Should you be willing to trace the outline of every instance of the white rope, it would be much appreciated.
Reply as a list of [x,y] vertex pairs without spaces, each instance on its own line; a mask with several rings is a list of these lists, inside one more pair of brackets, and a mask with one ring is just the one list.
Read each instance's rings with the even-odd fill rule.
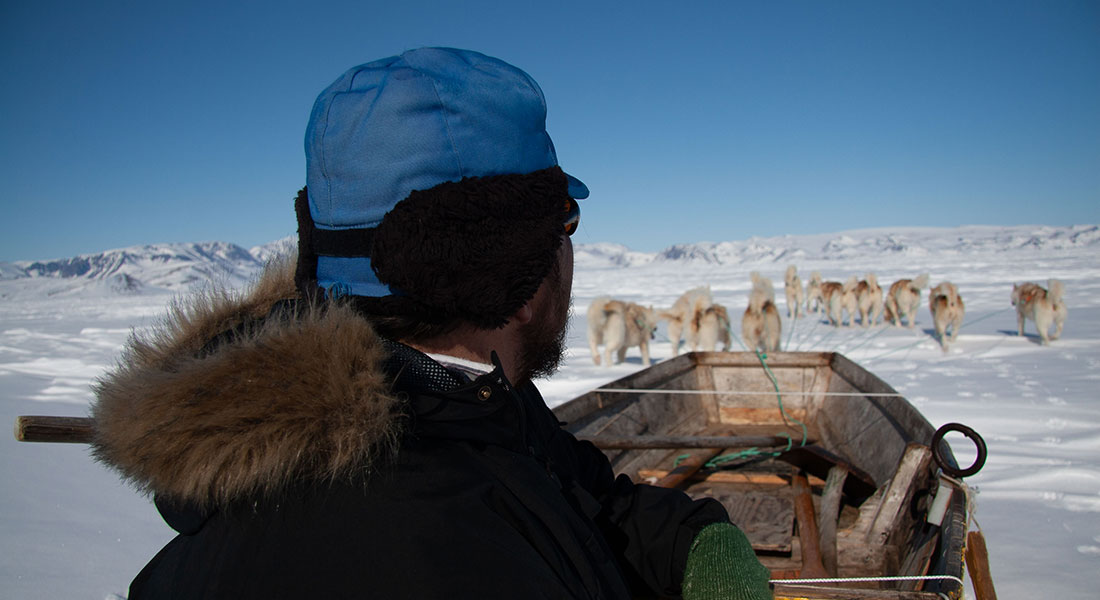
[[925,576],[895,576],[873,577],[829,578],[805,579],[775,579],[769,580],[770,583],[783,584],[811,584],[844,583],[885,582],[919,581],[934,580],[948,580],[956,582],[961,586],[965,584],[961,578],[949,575],[927,575]]
[[[752,391],[732,390],[728,391],[710,390],[657,389],[602,388],[596,388],[591,392],[624,393],[654,393],[700,395],[714,394],[729,395],[750,395],[773,394],[773,391]],[[900,393],[824,392],[780,392],[785,396],[827,396],[850,397],[892,397],[903,398]]]

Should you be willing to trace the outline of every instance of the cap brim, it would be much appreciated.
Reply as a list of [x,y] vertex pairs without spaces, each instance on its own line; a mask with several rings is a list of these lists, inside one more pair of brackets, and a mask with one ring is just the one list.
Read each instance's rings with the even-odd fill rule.
[[589,195],[589,190],[585,184],[578,179],[566,173],[568,184],[568,192],[570,196],[575,199],[586,199]]

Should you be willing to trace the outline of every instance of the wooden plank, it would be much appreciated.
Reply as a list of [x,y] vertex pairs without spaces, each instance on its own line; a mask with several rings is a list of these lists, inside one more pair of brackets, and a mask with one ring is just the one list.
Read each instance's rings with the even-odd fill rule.
[[26,442],[71,443],[80,443],[87,444],[92,442],[94,438],[94,423],[92,419],[84,417],[33,416],[17,416],[14,433],[16,440]]
[[774,436],[699,436],[643,435],[628,436],[590,435],[576,435],[578,440],[590,442],[602,449],[663,449],[686,448],[743,448],[759,446],[785,446],[790,442],[786,437]]
[[988,553],[984,536],[980,531],[970,531],[967,536],[967,541],[965,553],[967,568],[974,587],[975,595],[978,600],[996,600],[996,594],[991,576]]
[[[699,472],[692,476],[691,480],[712,483],[726,483],[783,486],[789,485],[789,477],[784,477],[774,473],[754,472],[747,472],[739,470],[719,470],[705,473]],[[666,469],[639,469],[638,478],[643,481],[660,479],[669,473]],[[811,487],[825,485],[823,480],[810,476],[809,480]]]
[[[745,533],[756,551],[791,553],[794,522],[794,508],[789,486],[784,482],[780,487],[773,484],[715,483],[705,481],[688,487],[686,492],[694,498],[710,497],[716,499],[725,506],[731,521]],[[798,568],[796,563],[790,568]]]
[[674,488],[678,487],[703,467],[705,463],[722,453],[722,449],[707,449],[691,454],[666,475],[653,484],[658,487],[670,488]]
[[902,591],[875,589],[862,589],[846,587],[840,587],[830,588],[822,586],[803,585],[780,583],[775,585],[774,596],[776,600],[941,600],[937,594],[925,592]]
[[915,484],[922,474],[926,474],[932,459],[931,450],[926,446],[918,444],[909,444],[894,475],[885,491],[877,513],[865,538],[866,543],[873,545],[886,545],[891,535],[898,529],[900,521],[904,518],[908,503],[914,492]]

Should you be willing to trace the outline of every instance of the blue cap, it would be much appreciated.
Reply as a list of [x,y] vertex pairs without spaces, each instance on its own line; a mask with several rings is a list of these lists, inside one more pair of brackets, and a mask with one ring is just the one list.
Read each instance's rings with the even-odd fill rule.
[[[425,190],[464,178],[530,173],[558,165],[554,146],[545,128],[546,106],[542,90],[527,73],[500,60],[473,51],[445,48],[421,48],[352,68],[322,92],[314,104],[305,138],[310,216],[318,230],[364,229],[377,226],[385,214],[415,190]],[[326,289],[335,287],[353,295],[382,296],[392,292],[374,276],[368,258],[318,256],[317,284]],[[589,196],[586,185],[568,175],[568,193],[577,200]]]

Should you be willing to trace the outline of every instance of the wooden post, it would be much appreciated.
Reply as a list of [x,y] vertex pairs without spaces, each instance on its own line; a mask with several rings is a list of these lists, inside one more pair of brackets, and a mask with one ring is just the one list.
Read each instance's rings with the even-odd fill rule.
[[822,558],[818,542],[819,536],[810,488],[804,472],[799,471],[792,480],[795,514],[798,525],[802,564],[801,578],[824,578],[829,576],[822,563]]
[[968,572],[971,578],[977,600],[996,600],[996,594],[991,576],[988,553],[983,534],[979,531],[970,531],[967,536],[967,541],[965,549],[965,555]]
[[832,467],[829,471],[822,495],[818,519],[819,531],[819,544],[821,552],[823,565],[829,576],[836,577],[838,573],[837,538],[837,524],[843,487],[849,471],[844,465],[839,464]]

